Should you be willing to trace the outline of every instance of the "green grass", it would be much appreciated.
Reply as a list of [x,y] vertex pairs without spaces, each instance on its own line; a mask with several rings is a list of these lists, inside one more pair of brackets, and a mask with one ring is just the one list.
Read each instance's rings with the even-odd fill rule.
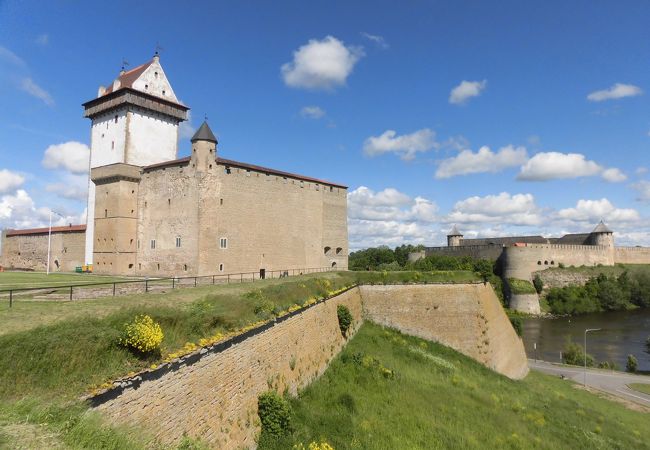
[[62,273],[51,273],[48,275],[44,272],[9,272],[0,272],[0,291],[21,288],[31,288],[56,286],[98,283],[128,280],[128,278],[122,277],[108,276],[92,274]]
[[628,385],[628,387],[639,392],[644,393],[650,395],[650,384],[642,383],[632,383]]
[[[576,388],[569,382],[532,371],[523,381],[512,381],[491,371],[474,361],[448,348],[366,322],[321,378],[313,383],[291,402],[294,410],[294,433],[283,441],[262,443],[260,449],[286,449],[299,442],[306,444],[324,439],[337,449],[500,449],[540,448],[545,449],[569,448],[574,449],[648,448],[650,440],[649,416]],[[384,375],[384,368],[394,372],[394,377]]]
[[511,277],[508,281],[512,294],[518,295],[519,294],[535,294],[537,293],[533,285],[530,281],[512,278]]

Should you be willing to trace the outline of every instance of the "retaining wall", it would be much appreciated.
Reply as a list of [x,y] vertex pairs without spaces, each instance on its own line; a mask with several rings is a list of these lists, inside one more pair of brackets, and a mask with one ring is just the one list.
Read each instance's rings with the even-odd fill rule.
[[514,379],[522,379],[528,372],[528,366],[523,344],[512,327],[497,297],[489,284],[465,284],[461,285],[415,285],[391,286],[377,285],[360,287],[365,318],[380,324],[398,329],[404,333],[439,342],[475,359],[493,370]]

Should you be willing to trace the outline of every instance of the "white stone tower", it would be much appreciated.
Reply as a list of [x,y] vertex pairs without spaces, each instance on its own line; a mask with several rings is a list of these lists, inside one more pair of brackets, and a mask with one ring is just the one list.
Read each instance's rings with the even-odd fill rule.
[[[90,169],[117,163],[124,163],[139,166],[144,166],[177,159],[179,123],[186,120],[189,108],[179,103],[159,61],[157,52],[152,60],[128,71],[122,70],[117,78],[107,87],[100,86],[97,98],[83,104],[85,111],[84,116],[91,119]],[[87,264],[93,264],[94,225],[95,211],[95,184],[89,180],[85,258]]]
[[613,231],[606,226],[602,220],[599,223],[590,234],[590,243],[593,245],[608,246],[606,247],[614,248],[614,244]]
[[461,234],[455,224],[452,229],[447,236],[447,240],[449,248],[450,247],[456,247],[461,245],[461,242],[463,238],[462,232]]

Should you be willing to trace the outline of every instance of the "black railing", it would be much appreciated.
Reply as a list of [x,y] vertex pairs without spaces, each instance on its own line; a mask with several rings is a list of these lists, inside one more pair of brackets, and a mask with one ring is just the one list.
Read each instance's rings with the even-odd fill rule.
[[[55,297],[72,301],[76,291],[78,298],[91,298],[114,297],[118,295],[161,290],[168,288],[174,289],[184,287],[194,287],[210,285],[251,282],[263,279],[273,279],[306,274],[332,271],[337,269],[328,267],[308,268],[271,270],[225,274],[204,275],[177,277],[163,277],[109,281],[78,284],[37,287],[16,287],[0,289],[0,298],[8,297],[10,308],[18,297],[33,294],[42,295],[46,297]],[[78,297],[85,289],[87,293],[82,297]]]

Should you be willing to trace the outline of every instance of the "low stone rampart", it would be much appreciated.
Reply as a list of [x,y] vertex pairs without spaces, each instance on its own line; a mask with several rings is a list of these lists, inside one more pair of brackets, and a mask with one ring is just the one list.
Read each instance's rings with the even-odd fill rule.
[[451,285],[377,285],[360,287],[363,300],[364,317],[374,322],[398,329],[404,333],[439,342],[475,359],[493,370],[514,379],[523,378],[528,372],[528,366],[522,342],[512,327],[500,303],[489,284],[473,284]]

